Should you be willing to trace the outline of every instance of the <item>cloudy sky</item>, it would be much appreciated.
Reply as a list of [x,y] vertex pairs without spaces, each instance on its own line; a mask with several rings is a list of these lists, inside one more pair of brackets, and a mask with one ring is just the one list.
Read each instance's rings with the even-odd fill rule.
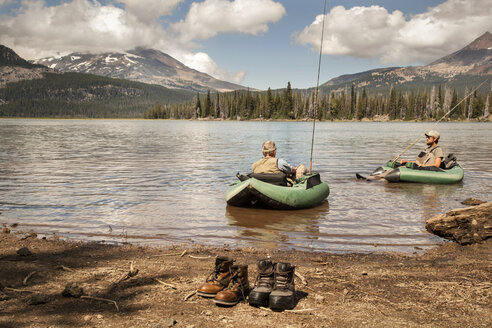
[[[285,87],[289,80],[294,88],[315,87],[316,81],[324,0],[14,0],[0,0],[0,44],[10,47],[27,60],[76,52],[124,51],[139,46],[154,48],[167,53],[191,67],[210,74],[215,77],[259,89]],[[485,32],[492,31],[492,4],[490,0],[328,0],[321,72],[321,83],[340,75],[381,67],[425,64],[461,48]]]

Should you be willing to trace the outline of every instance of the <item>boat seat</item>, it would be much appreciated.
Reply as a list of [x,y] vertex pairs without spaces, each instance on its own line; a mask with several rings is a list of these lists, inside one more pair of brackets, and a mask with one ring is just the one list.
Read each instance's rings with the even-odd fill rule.
[[283,186],[287,186],[287,178],[285,174],[283,173],[250,173],[246,175],[243,175],[238,172],[236,176],[240,181],[244,181],[250,178],[254,178],[264,182],[269,183],[275,185]]
[[439,172],[443,172],[443,169],[440,168],[435,166],[419,166],[415,163],[414,163],[412,168],[413,170],[430,171]]
[[440,166],[441,169],[450,169],[457,165],[457,157],[452,154],[448,154],[448,155],[442,162]]
[[247,175],[251,178],[254,178],[264,182],[269,183],[275,185],[283,186],[287,186],[287,182],[286,175],[283,173],[251,173]]

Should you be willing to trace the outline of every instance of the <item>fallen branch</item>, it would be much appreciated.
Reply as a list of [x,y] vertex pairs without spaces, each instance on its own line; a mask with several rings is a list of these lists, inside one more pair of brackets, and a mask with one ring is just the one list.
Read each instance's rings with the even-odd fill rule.
[[130,270],[125,275],[115,282],[110,285],[108,289],[111,291],[117,287],[121,282],[129,279],[137,275],[139,271],[139,270],[134,268],[134,263],[132,260],[130,263]]
[[116,301],[104,298],[95,297],[91,296],[83,295],[79,297],[82,299],[86,299],[102,301],[110,303],[113,303],[115,305],[117,312],[119,312],[119,308],[116,302]]
[[196,259],[208,259],[213,258],[215,257],[209,256],[203,257],[197,256],[187,255],[191,258]]
[[187,252],[187,250],[184,250],[180,255],[180,257],[183,257]]
[[313,309],[300,309],[294,310],[295,309],[291,310],[285,310],[285,312],[294,313],[298,313],[311,312],[315,310]]
[[74,272],[74,270],[68,267],[62,265],[57,268],[59,269],[70,272]]
[[186,301],[190,298],[196,294],[196,291],[194,291],[185,296],[184,301]]
[[5,290],[16,292],[20,292],[33,293],[41,293],[38,291],[24,290],[7,287],[4,287]]
[[177,289],[177,287],[171,284],[167,283],[164,282],[159,279],[155,278],[154,280],[163,285],[169,287],[173,289]]
[[181,253],[168,253],[164,254],[160,254],[153,256],[156,257],[171,256],[177,256],[183,254]]
[[262,307],[260,305],[259,309],[266,311],[273,312],[270,308]]
[[37,271],[33,271],[30,273],[24,278],[23,283],[24,286],[27,286],[27,282],[33,275],[37,273]]
[[306,279],[298,272],[295,272],[295,276],[297,276],[300,280],[301,278],[301,282],[305,285],[307,285],[308,284]]

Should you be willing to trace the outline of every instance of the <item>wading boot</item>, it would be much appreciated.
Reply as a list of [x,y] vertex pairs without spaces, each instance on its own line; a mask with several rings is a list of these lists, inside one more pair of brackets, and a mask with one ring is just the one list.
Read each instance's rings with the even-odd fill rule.
[[258,274],[256,278],[255,285],[254,289],[250,292],[249,297],[249,304],[252,306],[261,307],[259,306],[268,307],[270,293],[271,293],[274,286],[274,264],[270,260],[262,259],[264,260],[259,260],[257,264],[258,268]]
[[278,310],[293,309],[295,306],[295,291],[294,274],[295,267],[290,265],[289,263],[277,263],[275,266],[275,278],[274,287],[269,297],[269,305],[272,310]]
[[248,265],[235,265],[231,267],[232,278],[228,286],[217,294],[215,297],[214,302],[218,305],[232,306],[236,304],[241,300],[245,300],[249,292],[248,269]]
[[230,269],[233,264],[233,259],[224,256],[220,256],[216,258],[214,271],[210,274],[205,283],[198,288],[197,293],[199,296],[211,298],[215,297],[218,292],[219,292],[228,286],[231,280],[232,276]]

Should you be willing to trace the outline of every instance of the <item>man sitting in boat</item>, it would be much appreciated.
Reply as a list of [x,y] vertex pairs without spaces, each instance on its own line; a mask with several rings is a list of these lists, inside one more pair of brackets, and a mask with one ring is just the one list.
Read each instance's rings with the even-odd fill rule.
[[254,174],[261,173],[283,173],[289,176],[294,176],[298,178],[306,173],[306,168],[301,163],[297,168],[291,165],[284,160],[276,157],[276,147],[274,142],[270,140],[263,142],[262,148],[263,158],[252,164],[252,169]]
[[416,161],[410,161],[402,160],[399,162],[403,165],[408,162],[417,164],[419,167],[426,166],[434,166],[438,168],[440,167],[444,156],[443,152],[441,148],[438,144],[440,135],[437,131],[430,131],[424,135],[427,137],[427,148],[418,155]]

